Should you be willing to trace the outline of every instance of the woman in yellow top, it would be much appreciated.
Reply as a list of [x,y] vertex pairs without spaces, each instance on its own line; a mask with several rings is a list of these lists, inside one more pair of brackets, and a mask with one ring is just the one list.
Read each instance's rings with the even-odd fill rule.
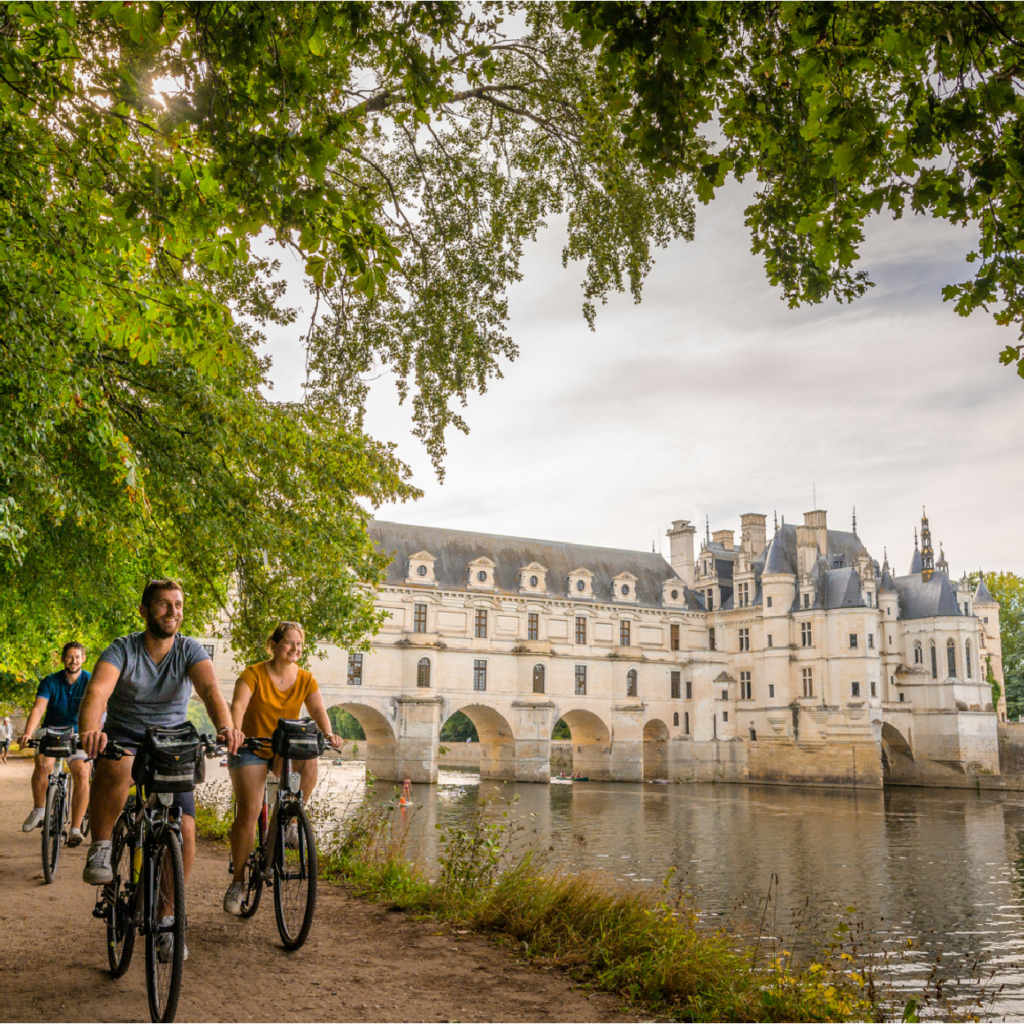
[[[304,642],[304,631],[297,622],[280,622],[267,641],[268,660],[245,668],[236,682],[231,708],[234,727],[242,730],[246,737],[271,737],[279,718],[294,719],[299,718],[303,705],[334,748],[341,747],[342,738],[334,735],[315,677],[298,665]],[[268,769],[280,773],[280,759],[267,750],[257,752],[241,747],[236,755],[229,755],[229,766],[236,804],[236,813],[230,836],[234,875],[224,899],[224,910],[233,914],[241,913],[244,868],[254,844],[256,822],[261,808]],[[300,770],[302,795],[307,802],[315,786],[318,761],[314,758],[294,765]]]

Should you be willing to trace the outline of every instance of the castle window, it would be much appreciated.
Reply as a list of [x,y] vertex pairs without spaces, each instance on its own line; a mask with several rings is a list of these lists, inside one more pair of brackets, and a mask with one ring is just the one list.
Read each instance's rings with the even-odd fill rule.
[[529,576],[529,585],[534,588],[538,586],[539,580],[536,575]]
[[904,703],[905,699],[905,695],[902,691],[899,694],[899,701]]
[[772,646],[773,648],[773,638],[771,634],[767,635],[767,647],[771,648]]
[[545,667],[541,664],[534,665],[533,674],[532,687],[534,693],[543,694],[545,691]]
[[947,660],[948,674],[950,678],[956,677],[956,658],[955,643],[951,637],[947,642]]
[[535,641],[539,639],[539,613],[528,613],[528,640]]
[[586,695],[587,689],[587,667],[580,664],[575,667],[575,695]]
[[714,594],[713,590],[706,591],[706,609],[709,613],[714,610]]
[[578,592],[584,591],[586,587],[585,581],[581,579],[576,581],[576,588]]
[[679,727],[679,712],[674,712],[673,715],[673,723],[674,727]]
[[715,628],[711,626],[708,631],[708,636],[709,650],[714,651],[716,650],[716,641]]
[[852,681],[851,684],[851,696],[856,698],[860,696],[860,681]]
[[676,651],[680,650],[680,627],[677,623],[670,626],[670,648],[672,651]]
[[417,666],[417,687],[430,687],[431,664],[429,659],[425,657],[419,660]]
[[670,672],[670,695],[672,699],[679,699],[681,691],[681,673],[677,671]]
[[630,646],[630,623],[627,619],[620,622],[620,646]]
[[728,722],[728,715],[729,715],[728,711],[724,711],[722,715],[722,719],[723,723],[724,723]]
[[477,580],[480,582],[487,582],[487,572],[483,570],[477,571]]
[[757,737],[756,730],[752,725],[749,729],[750,740],[753,742],[757,742]]
[[749,628],[739,628],[739,649],[742,653],[750,650]]
[[749,604],[749,585],[746,581],[738,585],[738,607],[747,607]]
[[363,654],[350,654],[348,658],[348,673],[347,684],[353,686],[362,686],[363,664]]
[[810,594],[806,592],[803,596],[803,608],[807,610],[810,606]]
[[427,575],[428,570],[426,565],[421,564],[417,567],[416,571],[419,576],[423,577]]
[[690,724],[689,719],[690,717],[688,712],[684,712],[684,734],[689,735],[690,731]]
[[849,634],[849,645],[851,649],[858,648],[858,634]]
[[768,697],[774,699],[775,695],[775,688],[774,684],[769,684],[768,689]]
[[969,639],[965,643],[965,674],[967,679],[971,679],[973,675],[971,652],[971,643]]
[[931,675],[933,679],[938,679],[937,658],[937,652],[935,642],[931,640],[930,644],[931,666]]
[[627,673],[626,680],[626,695],[629,697],[634,697],[638,696],[638,690],[637,671],[632,669]]
[[479,660],[474,660],[473,689],[476,691],[485,691],[487,680],[487,664],[486,660]]
[[689,700],[692,699],[692,680],[687,680],[685,684],[685,698]]
[[813,676],[811,668],[804,668],[802,671],[802,693],[803,697],[813,697]]
[[801,646],[808,647],[812,646],[812,630],[811,623],[806,622],[801,624]]
[[575,620],[575,644],[586,644],[586,627],[587,621],[585,617],[577,616]]
[[475,638],[487,638],[487,611],[483,609],[477,609],[475,613]]
[[769,596],[766,599],[766,604],[768,608],[772,608],[772,598],[773,597]]
[[729,699],[728,690],[724,688],[721,692],[721,698],[724,702]]
[[870,681],[870,694],[873,699],[877,696],[877,686],[876,681]]
[[419,633],[425,633],[427,630],[427,604],[416,603],[414,606],[414,632]]
[[751,671],[740,671],[740,700],[752,700],[752,694]]
[[923,664],[923,652],[921,642],[917,641],[914,646],[914,664]]
[[873,649],[875,645],[874,644],[874,634],[868,634],[868,643],[867,645],[869,649]]

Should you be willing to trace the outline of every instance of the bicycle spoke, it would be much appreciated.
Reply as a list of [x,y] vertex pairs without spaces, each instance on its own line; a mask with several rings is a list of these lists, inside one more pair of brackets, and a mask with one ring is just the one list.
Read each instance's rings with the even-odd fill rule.
[[133,916],[136,889],[132,881],[132,844],[127,824],[122,817],[116,825],[113,836],[111,865],[114,878],[104,889],[104,898],[107,905],[107,915],[108,956],[112,976],[117,979],[124,974],[131,962],[136,932]]
[[[282,941],[287,949],[297,949],[305,942],[312,922],[316,899],[316,852],[313,831],[305,812],[297,803],[285,808],[280,817],[274,877],[275,912]],[[294,843],[289,847],[287,839],[290,828],[293,832]]]
[[183,866],[178,838],[171,830],[165,830],[155,842],[152,851],[153,871],[149,878],[153,879],[154,889],[152,907],[153,913],[146,944],[146,969],[151,1018],[155,1021],[169,1021],[174,1019],[181,987],[185,949],[185,911]]

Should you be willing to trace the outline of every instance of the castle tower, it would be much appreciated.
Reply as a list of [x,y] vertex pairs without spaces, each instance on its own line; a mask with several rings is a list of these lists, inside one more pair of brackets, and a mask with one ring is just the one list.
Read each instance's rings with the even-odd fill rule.
[[922,566],[921,570],[922,580],[927,581],[932,577],[934,570],[934,552],[932,546],[929,523],[926,513],[923,507],[921,525],[921,560]]

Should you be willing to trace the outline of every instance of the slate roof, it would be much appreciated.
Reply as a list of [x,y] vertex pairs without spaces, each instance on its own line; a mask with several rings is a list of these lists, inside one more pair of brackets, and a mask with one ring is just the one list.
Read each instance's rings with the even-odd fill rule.
[[856,569],[851,567],[828,570],[826,577],[825,608],[834,609],[865,606],[865,601],[860,578]]
[[[754,562],[755,573],[780,573],[797,574],[797,561],[796,526],[792,524],[783,524],[776,532],[764,551]],[[826,550],[826,568],[832,569],[837,560],[842,567],[854,566],[864,546],[859,537],[851,532],[827,530]]]
[[921,573],[923,568],[922,556],[916,544],[910,569],[910,575]]
[[975,604],[994,605],[997,603],[986,586],[983,575],[979,574],[979,582],[973,598]]
[[894,582],[900,599],[900,619],[913,619],[962,614],[955,588],[945,573],[935,572],[927,582],[919,574],[897,577]]
[[879,593],[896,593],[897,589],[887,566],[882,574],[879,586]]
[[[567,578],[571,571],[584,566],[595,574],[592,582],[595,601],[612,601],[612,579],[625,571],[635,575],[636,605],[662,608],[662,584],[669,579],[677,580],[686,597],[686,608],[693,611],[703,610],[703,604],[695,593],[684,586],[666,560],[658,553],[611,549],[550,541],[536,540],[442,528],[415,526],[372,520],[368,532],[377,548],[393,557],[387,571],[387,583],[398,586],[405,586],[408,557],[425,550],[435,557],[434,574],[439,589],[483,593],[520,594],[520,568],[535,561],[547,568],[547,596],[567,597]],[[467,586],[469,562],[485,555],[495,562],[493,590],[483,591],[472,590]],[[635,602],[618,600],[618,604],[628,607]]]

